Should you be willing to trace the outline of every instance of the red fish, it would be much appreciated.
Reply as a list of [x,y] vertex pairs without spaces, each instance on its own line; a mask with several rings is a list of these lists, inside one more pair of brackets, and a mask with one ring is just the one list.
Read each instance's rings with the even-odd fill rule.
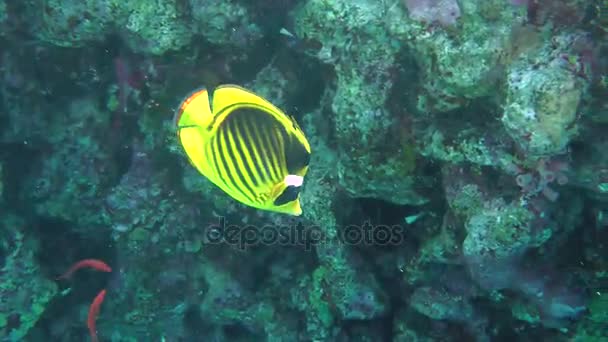
[[91,342],[98,342],[97,332],[96,327],[96,319],[99,313],[100,307],[105,297],[106,290],[104,289],[98,293],[91,304],[89,309],[87,321],[87,326],[89,330],[91,337]]
[[86,267],[92,268],[99,271],[107,272],[111,272],[111,268],[104,262],[100,260],[94,259],[85,259],[76,263],[72,266],[62,275],[56,279],[65,279],[70,278],[73,273],[81,268]]

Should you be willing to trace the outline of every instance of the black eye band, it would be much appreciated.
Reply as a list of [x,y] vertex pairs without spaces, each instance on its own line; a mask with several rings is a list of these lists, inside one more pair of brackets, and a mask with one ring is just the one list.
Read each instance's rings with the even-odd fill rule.
[[279,206],[293,201],[296,200],[300,192],[301,188],[300,186],[296,186],[290,185],[283,192],[283,193],[276,198],[274,202],[274,205]]

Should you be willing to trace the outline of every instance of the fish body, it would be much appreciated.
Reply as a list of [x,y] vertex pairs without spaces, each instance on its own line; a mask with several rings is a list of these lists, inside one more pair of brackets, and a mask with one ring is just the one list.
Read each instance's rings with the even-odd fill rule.
[[206,89],[197,90],[183,101],[178,110],[174,119],[178,138],[190,162],[198,171],[226,193],[238,201],[254,208],[298,216],[302,213],[299,196],[303,179],[307,172],[311,151],[309,143],[294,118],[287,115],[264,98],[250,91],[235,85],[222,85],[215,89],[211,97]]
[[97,295],[94,299],[89,308],[87,320],[87,327],[88,327],[92,342],[98,342],[97,332],[96,327],[96,319],[99,313],[101,305],[105,298],[106,290],[102,289]]
[[73,265],[63,274],[56,279],[67,279],[71,277],[73,273],[82,268],[91,268],[99,271],[106,272],[111,272],[111,267],[104,262],[100,260],[94,259],[84,259],[79,261]]

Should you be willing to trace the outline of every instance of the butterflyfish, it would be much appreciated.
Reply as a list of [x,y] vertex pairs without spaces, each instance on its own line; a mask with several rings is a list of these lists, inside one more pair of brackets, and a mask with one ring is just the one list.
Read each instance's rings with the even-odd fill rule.
[[233,85],[220,85],[211,94],[205,89],[197,90],[184,100],[176,112],[174,124],[176,125],[178,139],[191,164],[205,177],[234,199],[248,206],[259,209],[298,216],[302,213],[300,202],[300,192],[309,164],[311,152],[309,142],[294,118],[286,114],[261,96],[239,86]]

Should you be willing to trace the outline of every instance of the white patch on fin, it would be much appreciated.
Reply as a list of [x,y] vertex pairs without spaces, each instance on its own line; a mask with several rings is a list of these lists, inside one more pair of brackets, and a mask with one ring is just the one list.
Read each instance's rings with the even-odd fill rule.
[[294,175],[287,175],[284,180],[285,184],[288,186],[293,186],[298,187],[302,185],[303,183],[303,178],[302,176]]

